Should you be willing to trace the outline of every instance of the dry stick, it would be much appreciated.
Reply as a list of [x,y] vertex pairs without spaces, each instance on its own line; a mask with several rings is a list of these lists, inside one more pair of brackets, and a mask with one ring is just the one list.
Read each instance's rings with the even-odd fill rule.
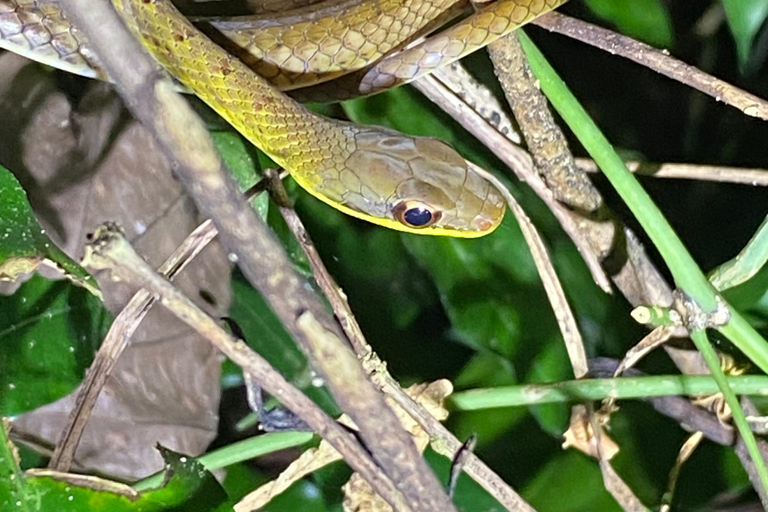
[[[534,21],[538,26],[571,37],[609,52],[627,58],[698,90],[740,110],[746,115],[768,120],[768,103],[764,100],[669,56],[664,52],[630,38],[576,19],[556,13],[551,13]],[[756,476],[753,462],[743,448],[743,443],[739,437],[735,451],[764,503],[768,502],[768,496]],[[691,373],[680,365],[681,360],[676,357],[676,350],[665,347],[676,363],[686,373]],[[761,449],[765,458],[768,446],[761,444]]]
[[461,63],[457,61],[445,66],[439,67],[431,74],[444,84],[470,107],[485,119],[497,130],[515,144],[519,144],[523,141],[521,135],[512,120],[507,114],[502,104],[491,89],[471,75]]
[[[489,45],[488,50],[497,76],[523,133],[535,165],[557,197],[574,206],[590,212],[597,210],[602,205],[602,198],[583,171],[578,169],[561,129],[557,126],[548,108],[548,102],[540,90],[515,33]],[[550,263],[547,268],[551,273],[544,282],[549,299],[560,322],[561,330],[576,378],[585,377],[588,371],[585,351],[581,335],[554,269]],[[573,411],[583,410],[591,424],[593,436],[589,441],[598,460],[606,489],[611,493],[624,510],[633,512],[647,510],[613,468],[603,447],[603,430],[596,417],[592,404],[578,405]],[[542,247],[536,251],[527,238],[533,253],[546,252]],[[537,263],[538,272],[543,276],[542,269]]]
[[[65,472],[69,471],[74,459],[74,455],[99,394],[111,373],[118,359],[129,343],[131,337],[154,303],[154,298],[144,290],[138,290],[114,320],[87,373],[76,399],[75,404],[55,448],[48,467],[54,470]],[[171,281],[218,234],[210,220],[206,220],[191,233],[160,268],[158,272]]]
[[[536,167],[546,180],[556,197],[584,210],[593,211],[600,207],[602,200],[600,194],[582,171],[578,170],[561,129],[557,126],[549,110],[547,101],[539,89],[522,48],[514,33],[489,45],[488,50],[494,69],[526,141]],[[507,192],[510,197],[508,201],[522,227],[531,234],[526,237],[551,304],[556,315],[576,379],[583,377],[588,373],[586,353],[577,323],[543,243],[529,220]]]
[[542,176],[557,199],[577,209],[587,212],[595,212],[602,205],[602,197],[590,180],[586,173],[577,167],[561,128],[556,124],[550,111],[546,97],[542,94],[537,80],[533,75],[524,52],[515,35],[510,35],[489,45],[488,50],[495,72],[508,102],[524,136],[527,147],[531,155],[538,174]]
[[[129,343],[131,337],[154,303],[154,298],[144,290],[138,290],[115,319],[100,347],[78,393],[74,406],[55,448],[48,467],[54,470],[65,472],[69,471],[78,445],[99,395],[116,364],[117,360]],[[219,233],[210,220],[206,220],[190,233],[158,270],[166,279],[173,280]],[[265,190],[267,181],[260,181],[246,193],[246,199],[250,199]]]
[[[433,449],[438,453],[452,459],[463,445],[445,426],[436,419],[422,406],[405,393],[398,383],[389,373],[385,365],[372,350],[365,338],[343,292],[327,270],[301,220],[292,208],[280,208],[281,213],[294,236],[298,240],[308,259],[315,279],[332,306],[335,316],[342,326],[354,349],[375,383],[416,421],[429,434]],[[522,512],[536,512],[512,488],[473,453],[468,453],[462,469],[493,496],[509,511]]]
[[[113,224],[98,228],[92,241],[87,245],[83,264],[90,269],[111,271],[113,277],[142,288],[157,299],[167,309],[207,339],[219,350],[263,386],[267,391],[300,417],[314,430],[344,455],[346,461],[359,472],[362,468],[364,476],[379,493],[398,510],[411,510],[393,484],[374,463],[366,450],[353,435],[325,413],[312,401],[296,388],[265,360],[242,341],[234,338],[221,328],[219,324],[197,306],[185,295],[157,273],[138,255],[119,230]],[[306,310],[298,319],[298,324],[314,336],[328,336],[327,332],[310,311]]]
[[[285,251],[266,226],[242,199],[214,148],[205,126],[167,80],[157,73],[157,67],[127,31],[109,4],[84,0],[65,0],[62,5],[72,20],[87,34],[109,75],[114,79],[120,93],[133,113],[151,132],[168,158],[177,175],[203,214],[211,218],[221,234],[223,245],[237,260],[245,276],[260,292],[288,331],[307,355],[310,362],[325,379],[336,401],[360,428],[360,435],[374,459],[405,498],[398,499],[381,486],[380,476],[368,471],[362,475],[378,491],[385,492],[398,510],[407,504],[415,511],[455,511],[439,481],[416,449],[415,445],[381,395],[368,379],[354,355],[342,340],[343,334],[325,309],[324,305],[291,265]],[[302,323],[309,314],[323,328],[322,336],[316,324]],[[341,454],[349,455],[349,447],[339,444]],[[121,52],[105,51],[117,47]]]
[[[734,183],[755,186],[768,186],[768,169],[733,167],[678,163],[664,163],[660,164],[634,161],[625,161],[626,165],[631,172],[640,175],[645,175],[657,178],[667,178]],[[601,172],[593,160],[584,158],[577,158],[576,161],[579,167],[586,172],[593,173]]]
[[514,214],[533,257],[538,273],[541,279],[546,293],[554,312],[562,335],[564,340],[575,377],[580,378],[586,376],[588,372],[587,358],[582,339],[575,317],[569,305],[560,281],[555,270],[543,241],[540,235],[531,221],[503,183],[492,174],[473,164],[469,163],[473,170],[489,181],[500,190]]
[[[483,143],[543,200],[554,214],[581,254],[596,282],[607,293],[611,293],[611,286],[601,262],[610,256],[613,261],[606,262],[611,269],[613,281],[625,297],[635,306],[646,304],[670,305],[672,298],[671,291],[661,275],[650,260],[634,234],[628,228],[624,228],[616,221],[610,223],[595,221],[581,217],[557,202],[533,167],[532,160],[526,151],[513,144],[470,108],[447,87],[431,76],[427,76],[413,83],[419,90]],[[667,348],[670,355],[681,370],[689,374],[703,365],[697,352]]]
[[[641,398],[642,401],[650,403],[658,412],[678,422],[683,429],[689,432],[702,431],[706,438],[718,444],[731,447],[735,441],[734,428],[721,422],[716,415],[692,403],[688,397],[674,396]],[[613,378],[620,364],[620,360],[607,358],[597,358],[589,360],[591,378]],[[631,367],[624,372],[625,376],[633,377],[646,375],[645,373]]]
[[[438,69],[432,75],[481,116],[493,127],[514,144],[520,144],[520,137],[508,115],[486,86],[478,82],[458,62]],[[659,163],[635,161],[626,161],[625,163],[631,172],[656,178],[670,178],[743,184],[755,186],[768,186],[768,169],[722,166],[682,163]],[[589,173],[599,173],[600,171],[594,161],[588,158],[574,158],[579,170]]]
[[746,115],[768,120],[768,101],[749,93],[670,56],[666,52],[609,30],[554,12],[536,19],[532,23],[546,29],[569,37],[638,63],[668,77],[680,82],[738,109]]
[[[476,115],[451,92],[431,76],[414,83],[423,93],[448,113],[489,148],[494,148],[494,153],[528,183],[548,205],[552,204],[533,170],[531,161],[524,151],[499,134],[480,116]],[[614,281],[622,292],[635,307],[644,304],[667,304],[671,299],[671,292],[658,271],[648,257],[632,232],[624,228],[628,250],[629,264],[614,276]],[[755,185],[768,184],[768,174],[760,170],[744,170],[701,166],[702,172],[707,177],[724,181],[746,182]],[[676,363],[685,373],[696,373],[702,366],[701,357],[695,352],[664,347]],[[578,224],[578,219],[564,219],[554,211],[566,231],[574,241],[582,254],[593,247],[588,243],[580,243],[581,236],[573,236],[569,223]],[[694,172],[698,166],[664,164],[661,168],[676,177]],[[751,478],[755,476],[752,461],[738,445],[736,452]],[[599,275],[592,269],[592,258],[584,258],[595,276]],[[738,89],[726,84],[725,89],[741,93]],[[749,100],[752,96],[745,92],[741,97]],[[593,163],[581,161],[585,167],[593,166]],[[696,76],[708,76],[696,69]],[[709,76],[709,83],[719,82]],[[596,258],[602,258],[605,254],[595,254]],[[542,24],[547,20],[539,17]],[[583,22],[573,20],[577,25]],[[660,56],[670,60],[667,55]]]

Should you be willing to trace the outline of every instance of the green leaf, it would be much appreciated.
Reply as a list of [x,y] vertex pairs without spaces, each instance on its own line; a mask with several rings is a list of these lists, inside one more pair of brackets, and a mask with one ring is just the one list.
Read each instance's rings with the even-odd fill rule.
[[[497,232],[477,240],[465,240],[445,238],[438,239],[416,236],[404,236],[404,243],[411,253],[430,273],[441,295],[442,301],[454,328],[458,340],[477,350],[489,349],[510,359],[514,356],[525,332],[526,316],[537,317],[535,307],[526,296],[531,284],[525,282],[534,277],[525,274],[530,268],[530,256],[520,252],[527,248],[518,237],[519,232],[510,219],[505,221]],[[520,306],[528,302],[524,315]]]
[[[254,156],[257,150],[243,139],[236,131],[212,131],[211,136],[214,144],[234,176],[241,190],[245,191],[259,181],[261,168]],[[267,216],[269,201],[269,195],[264,192],[250,202],[259,216],[264,220]]]
[[729,28],[736,42],[738,60],[740,68],[744,69],[750,56],[752,43],[755,37],[768,16],[768,0],[722,0]]
[[0,227],[0,279],[14,280],[21,275],[31,273],[44,261],[48,261],[56,266],[70,279],[100,297],[95,280],[80,266],[56,246],[47,236],[36,220],[24,190],[14,176],[6,169],[0,166]]
[[0,418],[0,511],[8,511],[13,510],[21,512],[28,512],[32,510],[24,498],[27,492],[26,483],[19,465],[19,456],[15,446],[10,440],[8,436],[9,424],[4,418]]
[[643,41],[654,46],[668,48],[673,44],[673,38],[672,25],[669,14],[663,2],[659,0],[584,0],[588,7],[597,15],[615,25],[619,31],[627,35]]
[[98,299],[84,289],[66,281],[50,281],[35,275],[11,296],[0,296],[0,415],[16,415],[54,401],[71,392],[80,382],[111,322],[111,317]]
[[545,510],[549,512],[618,512],[622,510],[605,489],[600,470],[596,462],[577,452],[570,450],[550,459],[546,466],[537,472],[536,477],[525,487],[522,494],[536,510]]
[[30,473],[24,479],[23,492],[17,501],[32,511],[82,512],[91,511],[130,512],[158,512],[162,511],[185,512],[231,512],[233,509],[226,494],[213,476],[194,458],[180,455],[160,447],[160,451],[166,463],[166,481],[160,488],[138,493],[125,485],[92,477],[88,482],[55,475]]
[[[464,439],[472,435],[477,435],[478,449],[482,449],[510,431],[525,418],[528,412],[525,408],[517,407],[513,408],[491,409],[472,411],[463,411],[450,417],[451,429],[459,438]],[[513,365],[506,359],[489,351],[477,355],[465,366],[454,382],[456,389],[460,389],[506,386],[517,384]]]
[[42,472],[23,473],[19,467],[15,447],[8,438],[6,423],[1,423],[0,428],[0,511],[41,512],[46,511],[67,512],[88,512],[99,511],[122,512],[158,512],[163,511],[186,512],[229,512],[233,510],[227,495],[212,475],[196,459],[178,454],[158,446],[166,464],[164,484],[160,488],[138,493],[126,485],[92,477],[86,480],[76,475]]
[[228,503],[227,494],[212,474],[195,458],[184,456],[162,447],[157,446],[166,464],[166,483],[160,488],[143,493],[140,501],[144,500],[149,504],[158,504],[157,510],[167,510],[173,506],[173,510],[193,512],[199,510],[223,512],[232,510]]
[[288,489],[271,500],[266,508],[271,512],[291,512],[299,510],[303,512],[325,512],[327,508],[323,499],[323,495],[317,485],[306,480],[300,480],[290,486]]

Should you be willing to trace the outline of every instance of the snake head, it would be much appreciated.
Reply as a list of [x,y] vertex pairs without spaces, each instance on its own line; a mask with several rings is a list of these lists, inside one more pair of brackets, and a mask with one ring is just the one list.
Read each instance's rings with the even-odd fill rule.
[[499,191],[494,186],[468,167],[466,161],[446,143],[433,138],[407,136],[398,132],[377,127],[363,127],[350,125],[355,145],[341,168],[337,166],[338,179],[326,179],[318,189],[346,213],[389,228],[412,233],[472,238],[488,234],[498,226],[504,216],[505,203]]

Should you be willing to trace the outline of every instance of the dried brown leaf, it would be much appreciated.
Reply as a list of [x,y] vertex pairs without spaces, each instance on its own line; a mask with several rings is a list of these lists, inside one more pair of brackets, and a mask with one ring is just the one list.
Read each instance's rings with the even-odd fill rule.
[[[77,103],[60,90],[53,74],[12,54],[2,54],[0,64],[0,163],[12,171],[27,191],[38,219],[52,239],[74,259],[80,256],[87,232],[108,219],[119,222],[143,256],[158,266],[202,219],[167,167],[163,155],[155,148],[150,135],[129,117],[108,86],[92,82]],[[141,325],[100,396],[75,457],[77,466],[128,479],[139,478],[162,469],[163,462],[154,447],[157,443],[188,454],[202,453],[216,434],[218,419],[220,357],[208,343],[162,309],[156,306]],[[178,286],[214,316],[223,316],[228,309],[230,265],[218,245],[213,244],[177,279]],[[56,442],[74,401],[72,395],[15,419],[14,430],[27,438],[36,438],[49,447]],[[119,311],[136,290],[105,279],[98,279],[105,296],[105,305],[113,312]],[[215,298],[216,304],[208,304],[199,299],[202,292]]]

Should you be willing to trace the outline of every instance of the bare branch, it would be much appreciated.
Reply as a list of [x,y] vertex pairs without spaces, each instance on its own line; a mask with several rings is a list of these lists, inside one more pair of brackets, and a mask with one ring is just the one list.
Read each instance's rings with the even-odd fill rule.
[[747,116],[768,120],[768,101],[758,97],[670,56],[666,51],[660,50],[631,38],[580,20],[566,16],[556,12],[552,12],[536,19],[531,23],[546,29],[575,39],[608,52],[631,60],[693,88],[739,110]]

